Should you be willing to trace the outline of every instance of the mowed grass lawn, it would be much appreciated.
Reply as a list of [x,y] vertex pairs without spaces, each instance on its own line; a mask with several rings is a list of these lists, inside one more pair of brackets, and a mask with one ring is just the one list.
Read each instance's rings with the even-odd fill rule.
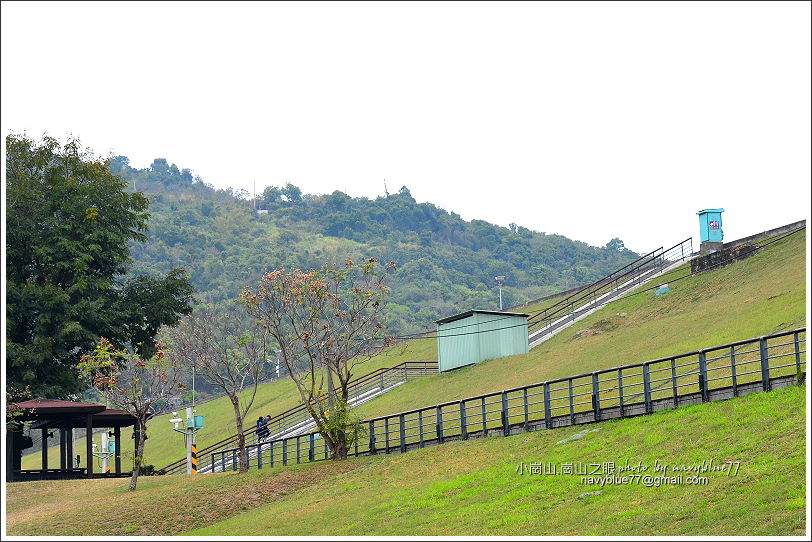
[[[353,458],[341,463],[327,462],[243,473],[143,478],[136,493],[126,493],[126,480],[92,480],[7,484],[7,523],[9,535],[296,535],[803,535],[805,527],[805,387],[792,387],[720,402],[684,407],[635,418],[501,437],[455,442],[397,455]],[[583,482],[580,476],[530,474],[530,464],[574,465],[641,464],[653,470],[655,464],[694,466],[703,462],[719,465],[727,461],[741,461],[737,473],[707,472],[705,485],[674,484],[648,488],[638,484],[596,486]],[[579,440],[556,443],[586,428],[594,431]],[[602,491],[580,499],[585,492]]]
[[643,361],[805,326],[806,281],[805,270],[805,232],[800,232],[768,246],[748,259],[726,267],[673,282],[673,279],[690,273],[690,265],[686,264],[646,287],[670,281],[670,293],[655,297],[653,290],[630,296],[609,304],[551,338],[524,355],[511,356],[412,381],[359,407],[356,411],[364,419],[418,408],[524,385]]

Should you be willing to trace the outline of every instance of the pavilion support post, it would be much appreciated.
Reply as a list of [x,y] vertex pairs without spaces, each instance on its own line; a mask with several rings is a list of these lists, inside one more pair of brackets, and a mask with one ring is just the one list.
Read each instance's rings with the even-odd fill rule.
[[87,478],[93,478],[93,455],[92,445],[93,441],[92,414],[88,414],[86,417],[86,448],[85,452],[86,456],[85,462],[87,466]]
[[65,428],[59,428],[60,452],[60,470],[67,470],[67,436]]
[[48,427],[44,427],[40,430],[42,431],[41,444],[41,469],[44,471],[48,469]]
[[73,444],[73,428],[69,427],[65,429],[66,451],[66,469],[72,469],[76,467],[75,462]]
[[6,479],[8,483],[14,480],[14,463],[13,459],[14,455],[13,444],[13,435],[11,431],[7,431],[6,434],[5,446],[6,456]]
[[115,449],[115,472],[120,475],[121,472],[121,427],[116,425],[114,429]]

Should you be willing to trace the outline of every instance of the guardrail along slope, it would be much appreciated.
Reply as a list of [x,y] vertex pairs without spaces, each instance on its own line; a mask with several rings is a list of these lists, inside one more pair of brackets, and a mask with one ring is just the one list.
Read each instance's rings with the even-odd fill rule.
[[[363,421],[364,434],[356,440],[349,455],[395,454],[452,441],[492,435],[508,436],[512,434],[642,415],[686,405],[725,399],[789,386],[804,381],[806,362],[806,329],[799,329],[710,347],[696,351],[671,355],[666,357],[528,385]],[[250,445],[253,461],[248,466],[257,468],[329,460],[328,449],[316,432]],[[236,449],[212,453],[210,463],[224,472],[229,466],[236,471]]]

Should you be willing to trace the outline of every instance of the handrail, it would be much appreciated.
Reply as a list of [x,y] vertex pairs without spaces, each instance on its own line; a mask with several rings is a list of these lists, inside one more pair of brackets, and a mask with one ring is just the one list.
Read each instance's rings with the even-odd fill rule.
[[613,275],[642,260],[649,257],[659,250],[663,250],[661,247],[642,256],[630,263],[591,283],[586,285],[582,288],[552,305],[546,308],[542,311],[532,316],[529,320],[532,320],[538,317],[542,313],[570,300],[572,297],[576,296],[586,290],[591,288],[608,279]]
[[[599,280],[594,283],[551,306],[546,308],[528,319],[529,327],[534,327],[539,325],[545,321],[552,320],[552,317],[561,314],[568,307],[572,310],[576,302],[584,299],[590,296],[596,296],[599,291],[604,287],[630,278],[630,276],[635,275],[652,263],[655,263],[660,259],[673,250],[683,245],[692,239],[690,237],[665,250],[661,247],[643,257]],[[633,263],[638,263],[635,267],[613,277],[612,275],[621,271]],[[551,310],[565,302],[565,306],[562,306],[555,310]],[[656,252],[655,256],[649,257]],[[645,257],[646,261],[641,262]]]

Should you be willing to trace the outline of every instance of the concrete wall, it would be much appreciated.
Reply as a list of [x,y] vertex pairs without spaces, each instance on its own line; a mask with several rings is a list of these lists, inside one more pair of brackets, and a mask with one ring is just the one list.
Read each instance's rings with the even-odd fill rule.
[[805,219],[797,222],[791,223],[780,227],[765,231],[730,242],[724,243],[723,248],[732,247],[739,244],[751,243],[751,242],[785,233],[799,228],[805,226]]

